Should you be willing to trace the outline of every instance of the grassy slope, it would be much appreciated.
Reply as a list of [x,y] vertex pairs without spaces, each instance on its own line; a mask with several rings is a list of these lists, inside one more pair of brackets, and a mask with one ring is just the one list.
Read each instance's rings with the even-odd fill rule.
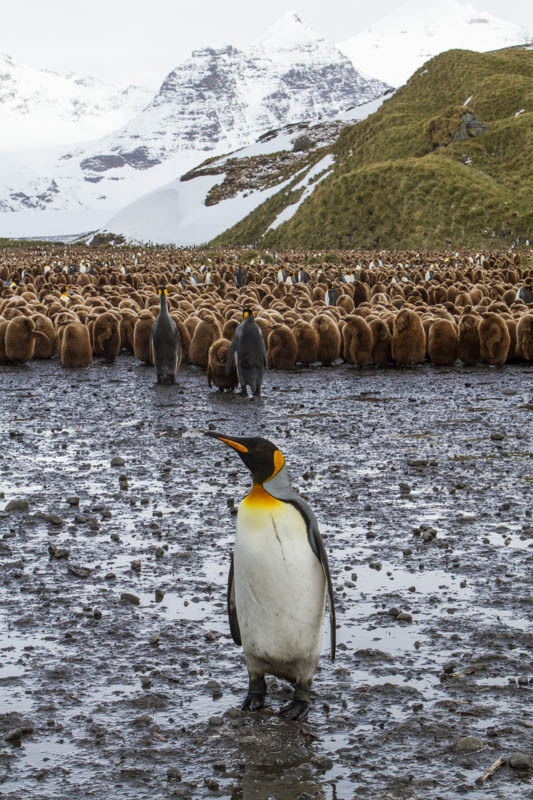
[[[485,54],[456,50],[445,53],[428,62],[370,118],[343,130],[334,148],[337,163],[333,174],[319,185],[291,220],[263,236],[265,230],[288,201],[284,196],[276,195],[215,241],[222,244],[249,244],[260,239],[262,246],[294,247],[425,247],[502,245],[518,234],[533,240],[533,51],[511,49]],[[471,96],[467,108],[489,127],[487,134],[433,150],[429,123],[445,132],[450,120]],[[506,238],[492,238],[493,231],[504,233]]]

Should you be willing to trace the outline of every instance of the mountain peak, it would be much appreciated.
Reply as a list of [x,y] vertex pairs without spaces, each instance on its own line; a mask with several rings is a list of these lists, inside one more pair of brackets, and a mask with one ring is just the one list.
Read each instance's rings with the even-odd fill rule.
[[292,9],[286,11],[279,19],[268,27],[264,33],[253,42],[253,46],[260,46],[268,50],[288,50],[303,44],[315,43],[319,41],[324,41],[324,37],[319,34],[299,17],[300,16]]

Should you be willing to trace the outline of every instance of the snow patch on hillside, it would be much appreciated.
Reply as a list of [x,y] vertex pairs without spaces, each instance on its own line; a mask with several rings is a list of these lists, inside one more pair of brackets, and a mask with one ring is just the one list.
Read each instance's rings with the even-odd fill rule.
[[[331,173],[330,167],[334,164],[334,155],[328,154],[311,168],[303,180],[293,187],[291,191],[297,191],[302,188],[305,189],[300,198],[294,203],[286,207],[276,218],[266,230],[275,229],[292,218],[305,199],[313,193],[317,185]],[[321,175],[316,181],[312,182],[317,175]]]

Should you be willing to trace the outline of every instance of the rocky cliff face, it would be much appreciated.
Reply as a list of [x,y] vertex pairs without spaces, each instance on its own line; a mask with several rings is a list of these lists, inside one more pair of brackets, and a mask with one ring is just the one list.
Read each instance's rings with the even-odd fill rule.
[[174,69],[164,80],[158,93],[143,112],[102,144],[115,153],[130,153],[141,142],[146,151],[146,163],[138,159],[135,168],[141,169],[151,166],[154,160],[162,161],[179,151],[194,150],[229,150],[248,145],[265,131],[304,120],[315,121],[332,117],[339,112],[374,99],[389,88],[380,81],[364,78],[356,72],[350,60],[301,21],[296,14],[289,12],[252,45],[242,50],[231,46],[218,49],[208,48],[194,51],[189,59]]
[[[76,146],[39,159],[26,158],[20,166],[14,161],[0,173],[0,210],[11,211],[27,209],[118,208],[173,179],[205,159],[207,152],[216,155],[249,145],[262,134],[291,123],[314,122],[333,118],[339,113],[379,97],[389,88],[381,81],[364,78],[356,72],[350,60],[305,24],[293,12],[288,12],[259,39],[243,50],[232,46],[197,50],[166,77],[154,98],[129,122],[103,138],[86,145]],[[56,182],[57,192],[47,190],[52,179]]]

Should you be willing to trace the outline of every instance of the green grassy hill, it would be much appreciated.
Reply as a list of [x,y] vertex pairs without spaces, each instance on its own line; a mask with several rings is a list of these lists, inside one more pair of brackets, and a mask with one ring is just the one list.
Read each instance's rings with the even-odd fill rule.
[[[291,192],[291,184],[213,242],[217,244],[259,244],[263,247],[350,248],[420,248],[505,246],[518,236],[533,240],[533,50],[515,48],[483,54],[459,50],[447,51],[428,62],[368,119],[344,128],[332,149],[336,159],[334,172],[319,184],[290,220],[267,233],[267,229],[283,208],[297,200],[301,193]],[[461,128],[466,139],[456,140]],[[478,121],[486,126],[479,134]]]

